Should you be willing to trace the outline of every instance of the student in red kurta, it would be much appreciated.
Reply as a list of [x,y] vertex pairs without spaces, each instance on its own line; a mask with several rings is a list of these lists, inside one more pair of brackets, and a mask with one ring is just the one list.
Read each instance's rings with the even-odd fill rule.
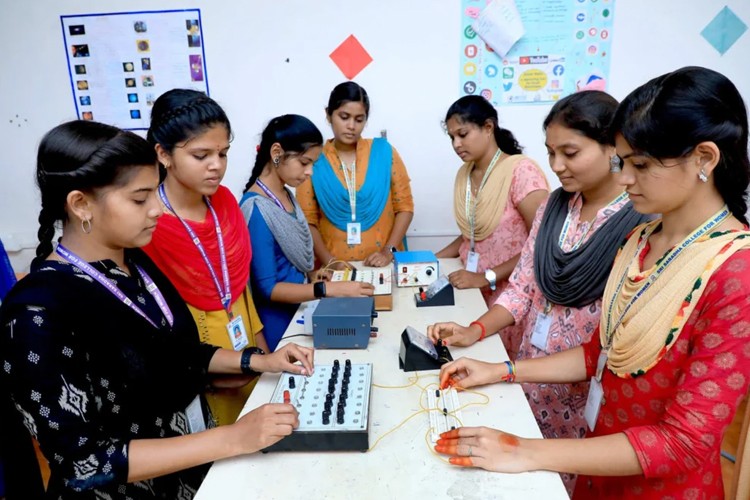
[[747,392],[750,375],[750,233],[747,226],[745,193],[750,177],[747,110],[738,90],[726,77],[709,69],[689,67],[658,77],[632,92],[619,107],[613,122],[618,159],[613,166],[622,168],[621,180],[638,212],[662,214],[662,218],[635,228],[618,255],[604,293],[600,329],[586,345],[544,358],[493,364],[463,358],[442,367],[442,384],[469,387],[500,381],[567,383],[591,379],[586,415],[591,430],[586,439],[526,439],[488,428],[463,428],[443,434],[435,450],[451,455],[452,464],[503,472],[546,470],[579,474],[573,498],[724,498],[720,464],[720,443],[743,395]]

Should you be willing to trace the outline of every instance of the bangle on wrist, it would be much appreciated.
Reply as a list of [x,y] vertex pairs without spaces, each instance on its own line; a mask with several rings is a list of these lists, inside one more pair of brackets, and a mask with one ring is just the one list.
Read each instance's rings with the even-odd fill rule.
[[248,347],[242,351],[242,354],[240,360],[240,366],[241,372],[245,375],[259,375],[259,372],[253,371],[250,365],[252,355],[257,354],[264,355],[265,353],[262,348],[256,347]]
[[502,377],[501,376],[501,381],[508,383],[514,383],[516,376],[516,368],[514,362],[510,361],[504,361],[505,364],[508,370],[508,374]]
[[313,284],[313,290],[315,299],[316,298],[322,298],[326,297],[326,286],[324,281],[318,281]]
[[479,337],[478,341],[482,341],[486,336],[486,327],[479,321],[474,321],[470,323],[470,326],[476,325],[480,327],[481,331],[480,337]]

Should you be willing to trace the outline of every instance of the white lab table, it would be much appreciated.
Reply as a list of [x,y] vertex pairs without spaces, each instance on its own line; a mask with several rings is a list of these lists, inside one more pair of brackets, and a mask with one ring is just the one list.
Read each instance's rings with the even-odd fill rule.
[[[365,499],[427,498],[476,499],[505,498],[517,500],[527,498],[568,499],[559,474],[548,472],[509,474],[494,473],[478,469],[462,469],[448,464],[427,446],[426,437],[429,426],[429,416],[425,411],[404,422],[409,417],[422,410],[419,398],[426,407],[426,395],[420,387],[413,385],[407,388],[372,388],[370,404],[370,452],[300,452],[258,453],[215,462],[198,492],[196,500],[357,498]],[[379,330],[377,338],[371,339],[368,348],[363,350],[316,350],[315,363],[331,364],[334,359],[373,364],[373,383],[382,386],[405,386],[418,373],[420,386],[437,383],[437,371],[404,373],[399,369],[398,360],[401,333],[407,325],[424,333],[431,322],[452,320],[466,325],[487,310],[479,290],[455,290],[455,306],[416,308],[414,300],[414,288],[393,287],[393,311],[381,311],[374,324]],[[477,389],[489,398],[488,404],[465,407],[462,411],[464,426],[487,425],[524,437],[542,437],[520,385],[495,384]],[[451,347],[453,359],[463,356],[494,362],[508,359],[499,337],[494,335],[468,348]],[[246,403],[244,413],[269,401],[280,375],[264,374]],[[461,263],[456,259],[444,259],[440,264],[442,274],[458,269]],[[460,393],[460,403],[483,402],[482,396]],[[293,320],[284,336],[303,333],[303,326]],[[290,341],[312,347],[312,337],[295,337]],[[376,443],[379,438],[396,427],[394,431]],[[295,319],[300,318],[304,303]]]

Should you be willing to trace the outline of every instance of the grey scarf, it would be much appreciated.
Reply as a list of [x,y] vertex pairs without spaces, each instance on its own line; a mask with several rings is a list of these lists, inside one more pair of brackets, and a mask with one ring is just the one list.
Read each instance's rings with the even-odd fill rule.
[[630,231],[638,225],[649,220],[650,216],[638,213],[633,208],[632,201],[628,203],[606,221],[585,243],[575,250],[566,253],[560,248],[558,240],[568,212],[571,194],[559,188],[550,195],[539,229],[534,249],[534,271],[537,284],[545,297],[549,302],[569,307],[579,308],[592,303],[602,297],[605,285],[617,253]]
[[259,195],[247,197],[240,207],[247,224],[256,206],[285,256],[295,268],[304,273],[311,271],[314,266],[314,259],[312,238],[307,221],[296,199],[286,187],[285,189],[294,207],[294,216],[283,210],[271,200]]

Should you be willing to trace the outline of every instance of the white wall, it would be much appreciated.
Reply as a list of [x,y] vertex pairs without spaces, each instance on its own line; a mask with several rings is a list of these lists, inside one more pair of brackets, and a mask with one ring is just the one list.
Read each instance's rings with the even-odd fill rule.
[[[328,135],[323,110],[332,87],[345,79],[327,56],[349,34],[355,34],[375,60],[355,79],[371,94],[372,112],[365,134],[376,135],[384,128],[404,159],[411,177],[417,211],[409,233],[411,247],[437,249],[457,233],[452,214],[452,183],[460,161],[453,153],[440,123],[447,108],[459,96],[458,67],[460,24],[459,0],[434,0],[428,3],[399,0],[306,0],[238,1],[222,0],[177,2],[165,0],[79,0],[75,2],[1,0],[5,43],[0,77],[0,237],[11,252],[16,270],[26,270],[36,244],[38,197],[34,184],[35,150],[41,135],[56,124],[75,118],[59,18],[61,14],[190,8],[201,8],[208,77],[212,96],[226,108],[236,133],[225,183],[238,195],[248,177],[260,131],[272,116],[292,112],[307,115]],[[722,72],[734,81],[747,101],[750,97],[750,33],[746,33],[728,53],[721,57],[699,34],[702,29],[725,4],[750,25],[750,2],[746,0],[621,0],[616,3],[609,91],[619,99],[649,78],[684,65],[704,65]],[[549,106],[500,107],[501,124],[513,131],[532,157],[547,167],[541,125]]]

